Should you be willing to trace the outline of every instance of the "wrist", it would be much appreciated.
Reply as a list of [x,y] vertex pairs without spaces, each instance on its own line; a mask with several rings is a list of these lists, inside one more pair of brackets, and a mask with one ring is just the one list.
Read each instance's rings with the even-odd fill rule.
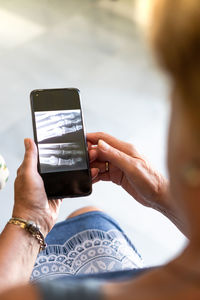
[[45,216],[45,214],[40,211],[39,213],[35,211],[31,210],[19,209],[18,207],[14,207],[12,215],[13,218],[20,218],[25,220],[34,222],[39,227],[41,231],[44,236],[45,237],[51,229],[50,223],[51,222],[47,221],[47,216]]
[[169,201],[169,185],[168,181],[164,178],[161,178],[160,181],[158,189],[157,187],[156,195],[152,202],[152,208],[153,208],[160,212],[171,210],[171,205]]
[[9,220],[8,224],[12,224],[18,226],[28,232],[31,236],[37,240],[40,246],[40,250],[39,251],[43,250],[46,248],[46,244],[44,238],[44,236],[40,230],[40,227],[33,222],[34,221],[30,221],[20,218],[16,218],[14,217]]

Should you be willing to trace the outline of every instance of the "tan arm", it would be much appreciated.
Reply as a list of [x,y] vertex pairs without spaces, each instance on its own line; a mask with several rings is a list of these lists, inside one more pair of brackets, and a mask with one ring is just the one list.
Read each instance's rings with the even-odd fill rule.
[[39,249],[39,244],[37,240],[29,233],[25,230],[16,225],[11,224],[7,224],[0,237],[0,292],[8,288],[10,288],[16,285],[28,282],[36,259]]
[[[26,151],[23,163],[18,170],[18,174],[15,183],[15,202],[13,210],[13,217],[16,217],[32,221],[40,226],[42,234],[46,236],[56,222],[61,202],[60,200],[54,200],[48,201],[44,188],[44,185],[42,179],[38,173],[37,168],[37,149],[32,140],[25,140]],[[16,285],[27,283],[29,280],[40,246],[36,238],[33,237],[29,232],[17,225],[11,224],[7,224],[0,236],[0,292]]]

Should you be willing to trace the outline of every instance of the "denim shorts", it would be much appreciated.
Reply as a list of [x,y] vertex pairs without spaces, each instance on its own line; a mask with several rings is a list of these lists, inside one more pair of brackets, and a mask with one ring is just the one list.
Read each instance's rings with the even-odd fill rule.
[[55,225],[46,238],[47,248],[38,255],[31,277],[32,281],[42,280],[46,278],[51,279],[57,279],[62,277],[87,276],[91,274],[96,274],[138,269],[142,267],[142,259],[139,253],[115,220],[103,212],[99,211],[91,211],[66,220]]

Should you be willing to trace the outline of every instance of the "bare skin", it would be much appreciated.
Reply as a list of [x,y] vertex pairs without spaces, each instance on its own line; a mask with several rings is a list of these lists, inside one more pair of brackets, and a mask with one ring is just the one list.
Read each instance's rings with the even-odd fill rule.
[[[23,218],[27,220],[31,220],[40,225],[42,234],[43,233],[45,237],[56,221],[61,202],[61,200],[48,201],[44,188],[42,179],[37,171],[37,150],[33,141],[29,139],[25,141],[26,151],[23,163],[18,170],[18,174],[15,183],[15,202],[13,210],[13,216]],[[28,282],[37,256],[39,249],[39,243],[33,238],[23,229],[18,226],[11,224],[7,224],[0,236],[0,292],[17,285]]]
[[[200,291],[199,287],[200,279],[200,260],[199,256],[200,250],[200,238],[199,203],[200,187],[191,187],[184,183],[180,170],[183,165],[194,157],[196,147],[193,139],[192,128],[189,123],[185,121],[185,116],[179,102],[175,102],[172,107],[172,114],[169,138],[169,149],[168,162],[170,178],[170,183],[173,179],[173,184],[168,185],[164,178],[152,169],[136,151],[127,144],[119,141],[114,138],[102,133],[96,133],[88,135],[93,182],[101,180],[109,180],[121,185],[136,200],[146,206],[155,208],[160,211],[168,212],[169,207],[176,219],[180,221],[184,230],[190,238],[188,245],[181,255],[169,263],[136,279],[124,282],[108,283],[102,287],[105,300],[166,300],[170,299],[183,300],[195,300],[200,299]],[[41,299],[36,286],[24,285],[28,280],[38,249],[38,245],[27,237],[26,233],[7,225],[8,232],[0,241],[1,245],[0,252],[0,265],[8,268],[12,267],[12,276],[9,271],[2,273],[1,284],[1,292],[5,291],[0,297],[0,299],[10,300],[19,295],[20,299]],[[36,172],[36,163],[37,155],[32,141],[30,141],[31,147],[26,151],[24,167],[19,172],[15,187],[16,192],[14,214],[22,212],[23,217],[35,218],[36,221],[40,222],[44,231],[50,229],[54,222],[60,202],[56,203],[50,208],[48,201],[45,197],[40,198],[42,211],[40,216],[38,206],[34,201],[39,196],[37,192],[44,196],[44,188],[34,172],[35,177],[30,177],[31,171]],[[18,246],[19,257],[12,260],[14,265],[5,266],[5,252],[10,251],[9,256],[15,251]],[[110,171],[105,173],[105,161],[110,161]],[[26,202],[26,210],[22,210],[21,199]],[[24,188],[24,183],[30,183],[29,189]],[[12,244],[7,238],[12,232]],[[53,219],[49,211],[52,210]],[[15,288],[14,285],[23,285]],[[17,198],[22,193],[23,197]],[[29,215],[31,210],[33,214]],[[165,196],[170,194],[171,197]]]
[[98,211],[102,211],[102,210],[94,206],[89,206],[85,207],[78,209],[70,214],[67,218],[68,219],[75,217],[88,212]]
[[[140,155],[133,145],[129,143],[121,141],[105,133],[100,132],[96,133],[91,133],[87,134],[92,171],[94,176],[93,183],[100,181],[110,181],[120,186],[125,190],[136,200],[143,205],[155,209],[163,214],[168,218],[188,237],[188,233],[183,218],[179,216],[179,212],[170,194],[168,180],[163,177],[160,173],[156,171],[142,155]],[[109,161],[109,172],[105,172],[105,162]]]

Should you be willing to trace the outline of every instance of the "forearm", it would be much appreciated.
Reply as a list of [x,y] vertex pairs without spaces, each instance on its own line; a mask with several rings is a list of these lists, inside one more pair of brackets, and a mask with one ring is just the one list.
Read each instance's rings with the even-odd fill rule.
[[140,163],[137,174],[139,179],[138,182],[135,179],[133,186],[135,185],[137,188],[133,189],[138,193],[131,193],[131,189],[129,190],[125,187],[126,190],[139,202],[145,206],[156,210],[161,213],[166,217],[173,223],[174,223],[181,232],[188,237],[188,228],[187,223],[183,216],[180,213],[180,211],[176,204],[176,202],[170,194],[170,184],[168,180],[158,172],[152,168],[145,162],[141,165]]
[[158,201],[154,202],[154,205],[152,205],[152,209],[153,208],[161,213],[169,219],[187,238],[188,236],[188,229],[186,221],[184,218],[180,213],[175,205],[175,202],[171,196],[169,190],[169,185],[166,181],[166,184],[164,188],[163,186],[163,190],[160,196]]
[[28,282],[39,250],[39,243],[30,233],[16,225],[11,224],[7,224],[0,236],[0,292],[13,286],[27,282]]
[[194,300],[198,300],[200,296],[199,287],[193,283],[189,282],[180,278],[182,277],[174,273],[174,275],[168,272],[164,266],[163,268],[152,271],[140,277],[140,278],[123,282],[113,283],[109,283],[104,286],[103,291],[104,296],[104,300],[161,300],[186,300],[190,299]]
[[[42,249],[44,245],[43,239],[55,224],[58,214],[61,202],[60,199],[49,201],[46,194],[43,181],[37,170],[38,158],[37,147],[31,139],[25,139],[25,146],[26,150],[23,162],[17,171],[17,177],[15,181],[15,198],[12,218],[18,218],[19,225],[11,224],[7,224],[0,236],[0,292],[13,286],[26,283],[28,282],[38,253],[41,245]],[[34,224],[32,224],[28,221],[32,221]]]

